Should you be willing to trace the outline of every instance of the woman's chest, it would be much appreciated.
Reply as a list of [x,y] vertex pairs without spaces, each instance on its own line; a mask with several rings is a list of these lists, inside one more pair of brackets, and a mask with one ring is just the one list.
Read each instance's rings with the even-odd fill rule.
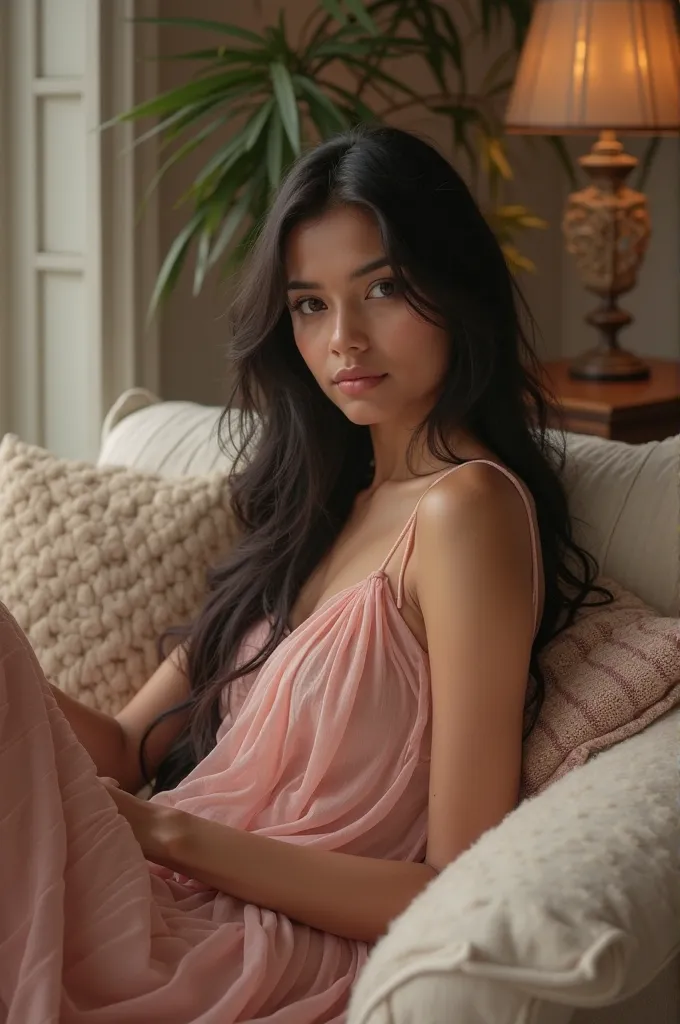
[[[271,727],[311,734],[318,730],[327,735],[351,732],[364,737],[375,725],[405,736],[422,713],[423,704],[429,704],[429,668],[427,656],[399,614],[390,595],[385,593],[388,581],[373,578],[326,603],[307,621],[285,637],[260,668],[225,687],[231,725],[239,718],[240,731],[262,731]],[[250,652],[255,650],[267,629],[261,627],[248,642]]]
[[[289,618],[291,633],[308,621],[328,602],[335,596],[358,586],[378,571],[385,572],[392,595],[397,595],[404,551],[407,539],[404,528],[412,511],[413,499],[409,492],[408,498],[389,495],[378,504],[373,498],[373,505],[358,505],[331,549],[301,587]],[[423,622],[415,598],[415,560],[411,558],[406,562],[401,583],[405,597],[401,611],[408,628],[413,632],[420,646],[426,649],[427,645]]]

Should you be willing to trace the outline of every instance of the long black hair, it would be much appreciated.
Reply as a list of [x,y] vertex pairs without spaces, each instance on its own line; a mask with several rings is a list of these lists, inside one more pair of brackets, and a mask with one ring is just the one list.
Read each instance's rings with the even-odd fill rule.
[[[186,635],[187,667],[191,688],[189,723],[156,775],[156,790],[175,786],[214,746],[224,685],[262,665],[284,636],[293,606],[302,586],[338,537],[358,493],[371,482],[372,446],[368,427],[355,425],[323,394],[297,350],[285,297],[284,246],[292,228],[338,204],[355,204],[375,217],[397,284],[420,315],[444,325],[452,341],[448,368],[438,399],[418,431],[436,458],[452,464],[460,461],[448,443],[455,429],[463,425],[527,485],[535,502],[546,579],[544,609],[533,649],[527,703],[528,729],[538,714],[545,690],[536,654],[594,590],[596,565],[574,541],[566,497],[559,477],[564,447],[547,428],[547,406],[538,379],[539,368],[528,332],[532,322],[497,241],[460,176],[434,148],[416,136],[388,126],[359,128],[319,145],[296,163],[273,203],[244,270],[231,311],[230,365],[235,386],[227,408],[240,407],[240,427],[229,441],[240,449],[231,477],[231,502],[242,537],[221,566],[210,572],[208,601]],[[272,624],[265,644],[255,657],[238,668],[234,661],[246,632],[265,619]]]

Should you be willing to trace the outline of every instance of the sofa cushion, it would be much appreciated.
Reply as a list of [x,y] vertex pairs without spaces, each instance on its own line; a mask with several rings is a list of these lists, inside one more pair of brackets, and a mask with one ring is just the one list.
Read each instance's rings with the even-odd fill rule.
[[522,783],[524,796],[537,794],[568,771],[585,763],[591,756],[639,732],[680,702],[680,619],[662,616],[613,580],[601,579],[615,599],[611,604],[583,608],[572,625],[557,635],[539,657],[545,683],[545,699],[537,722],[524,745]]
[[[601,1007],[629,998],[647,986],[680,949],[680,777],[678,773],[679,712],[675,710],[646,730],[565,776],[535,799],[526,801],[442,872],[391,926],[387,935],[376,945],[354,988],[347,1024],[449,1024],[518,1024],[533,1021],[549,1024],[571,1020],[564,1007]],[[680,1007],[668,1004],[668,1013],[651,1021],[670,1024]],[[435,1007],[429,1016],[423,1015],[423,1006]]]
[[601,573],[618,581],[665,615],[680,615],[680,436],[675,436],[661,442],[633,445],[582,435],[569,434],[567,438],[568,455],[564,478],[577,541],[597,559]]
[[206,591],[206,569],[227,551],[235,535],[225,474],[168,479],[123,468],[99,467],[59,458],[6,434],[0,445],[0,596],[26,632],[46,675],[69,694],[114,715],[125,705],[158,665],[157,640],[168,627],[188,622],[198,610]]

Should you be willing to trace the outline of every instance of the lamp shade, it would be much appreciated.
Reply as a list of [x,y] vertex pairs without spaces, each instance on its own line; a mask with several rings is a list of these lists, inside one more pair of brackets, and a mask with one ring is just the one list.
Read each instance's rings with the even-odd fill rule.
[[506,129],[511,132],[560,134],[597,132],[604,128],[626,133],[666,134],[680,131],[680,50],[673,0],[538,0],[520,58],[506,116]]

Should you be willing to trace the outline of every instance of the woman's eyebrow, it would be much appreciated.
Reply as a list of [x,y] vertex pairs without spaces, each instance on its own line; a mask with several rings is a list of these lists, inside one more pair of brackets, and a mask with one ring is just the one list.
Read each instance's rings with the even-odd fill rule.
[[[390,265],[388,259],[383,256],[364,265],[353,271],[350,275],[350,279],[356,279],[361,277],[376,270]],[[287,290],[309,290],[322,288],[322,286],[319,282],[298,280],[293,279],[287,283]]]

